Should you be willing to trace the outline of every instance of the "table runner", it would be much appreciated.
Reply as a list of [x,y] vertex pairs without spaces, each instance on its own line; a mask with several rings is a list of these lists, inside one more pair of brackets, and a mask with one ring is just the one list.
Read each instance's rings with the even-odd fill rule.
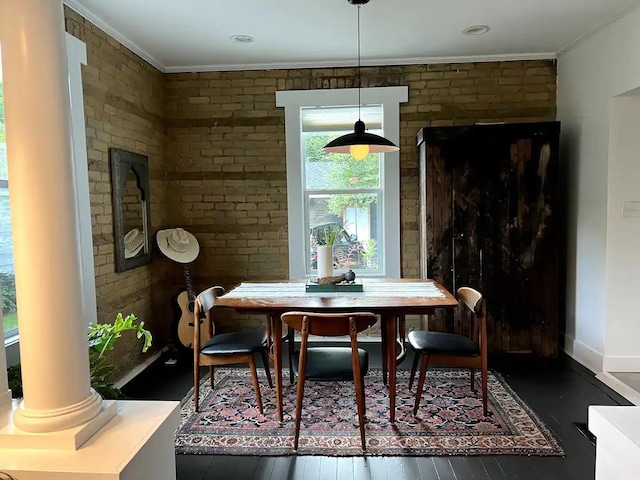
[[445,298],[444,294],[431,282],[369,282],[363,281],[363,292],[322,292],[306,293],[304,282],[294,283],[289,282],[275,283],[258,283],[244,282],[223,296],[230,298],[257,298],[276,297],[285,298],[308,297],[314,296],[319,297],[343,296],[350,297],[388,297],[425,298]]

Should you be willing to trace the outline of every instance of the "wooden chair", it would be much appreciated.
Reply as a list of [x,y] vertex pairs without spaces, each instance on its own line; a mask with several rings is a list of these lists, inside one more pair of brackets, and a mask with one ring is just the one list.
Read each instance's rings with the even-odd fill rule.
[[[364,425],[365,414],[364,377],[368,370],[368,355],[366,351],[358,348],[357,339],[357,334],[375,324],[378,318],[371,313],[323,314],[318,313],[288,312],[281,316],[283,323],[302,333],[299,355],[294,355],[293,362],[294,372],[298,376],[297,387],[294,450],[298,450],[302,406],[305,380],[326,381],[353,381],[355,386],[362,450],[366,449]],[[308,347],[308,335],[335,336],[350,335],[351,347]]]
[[411,390],[418,362],[418,358],[422,358],[421,366],[414,408],[414,416],[417,413],[424,385],[427,367],[431,365],[467,368],[471,368],[471,389],[475,392],[475,369],[481,369],[482,381],[483,411],[487,417],[487,346],[486,323],[486,304],[480,292],[468,287],[460,287],[458,291],[458,297],[462,302],[472,313],[472,319],[471,338],[464,335],[425,331],[415,331],[409,332],[408,337],[410,347],[415,353],[410,375],[409,389]]
[[254,355],[258,353],[261,355],[270,388],[273,386],[268,363],[266,350],[267,332],[263,331],[237,332],[213,335],[213,321],[211,311],[214,306],[216,298],[224,294],[224,287],[216,286],[205,290],[197,296],[194,309],[194,325],[199,325],[202,320],[206,321],[210,339],[201,348],[197,348],[200,343],[200,328],[194,328],[194,394],[195,410],[199,412],[199,366],[209,366],[211,388],[214,388],[214,366],[242,363],[248,363],[251,370],[257,403],[260,413],[263,414],[263,408]]

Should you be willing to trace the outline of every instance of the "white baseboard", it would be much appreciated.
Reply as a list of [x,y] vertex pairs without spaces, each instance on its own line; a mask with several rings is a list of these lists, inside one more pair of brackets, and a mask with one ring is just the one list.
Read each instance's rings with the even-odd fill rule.
[[166,346],[162,348],[162,349],[146,359],[143,363],[135,367],[122,377],[114,383],[114,386],[119,389],[120,389],[140,374],[147,368],[157,360],[161,357],[162,353],[168,351],[168,347]]
[[565,334],[561,334],[564,338],[564,351],[572,358],[596,374],[600,374],[603,370],[604,358],[603,354],[597,351],[585,344]]
[[640,357],[634,356],[604,356],[603,371],[610,372],[640,372]]
[[640,393],[619,379],[607,372],[602,372],[595,376],[596,378],[629,401],[635,405],[640,405]]

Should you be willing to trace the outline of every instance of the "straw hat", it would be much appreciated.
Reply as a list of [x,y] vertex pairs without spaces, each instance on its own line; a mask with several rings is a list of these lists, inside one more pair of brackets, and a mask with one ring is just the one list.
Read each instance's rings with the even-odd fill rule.
[[142,231],[138,228],[134,228],[129,231],[124,237],[125,253],[125,258],[131,258],[136,256],[140,252],[144,245],[144,235]]
[[170,259],[179,263],[189,263],[195,260],[199,253],[199,244],[196,238],[190,233],[181,228],[176,228],[172,229],[158,230],[156,237],[158,245],[162,253]]

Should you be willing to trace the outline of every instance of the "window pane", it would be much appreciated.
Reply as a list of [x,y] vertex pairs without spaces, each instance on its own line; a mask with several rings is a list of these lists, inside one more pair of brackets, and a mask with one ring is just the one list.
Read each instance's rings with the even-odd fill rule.
[[340,270],[350,269],[371,272],[379,271],[381,267],[378,252],[382,251],[381,238],[379,234],[379,193],[358,193],[354,194],[312,194],[308,196],[308,202],[307,223],[310,227],[308,253],[309,262],[307,270],[311,272],[317,269],[317,245],[333,243],[334,257],[334,267]]
[[16,299],[14,270],[9,203],[7,164],[7,154],[4,115],[4,104],[2,74],[0,69],[0,291],[2,298],[3,323],[5,333],[14,333],[17,328]]
[[345,131],[345,133],[353,131],[355,121],[359,118],[365,123],[368,128],[378,130],[382,128],[382,115],[383,111],[381,105],[366,105],[368,106],[332,107],[303,107],[301,110],[301,130],[303,133],[310,132]]
[[347,132],[316,132],[312,133],[304,133],[302,137],[305,159],[304,165],[306,189],[315,190],[378,188],[380,184],[380,154],[371,154],[362,160],[356,160],[348,154],[326,153],[323,150],[324,145]]

